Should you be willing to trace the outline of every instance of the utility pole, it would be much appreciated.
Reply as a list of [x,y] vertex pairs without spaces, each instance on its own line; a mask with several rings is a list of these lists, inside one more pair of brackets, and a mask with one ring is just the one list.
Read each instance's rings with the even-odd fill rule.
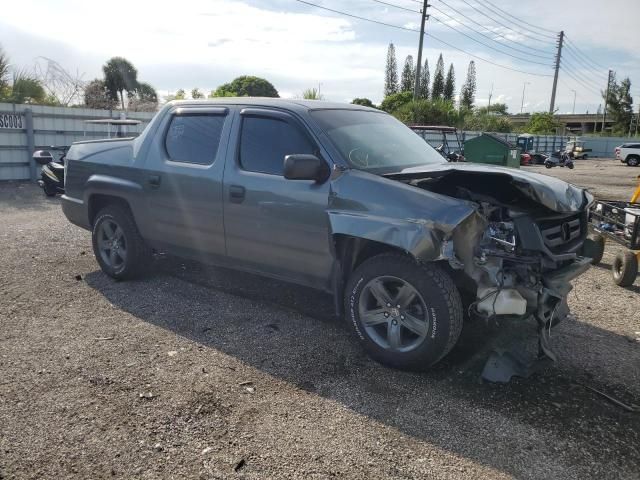
[[572,113],[573,114],[575,114],[575,110],[576,96],[576,90],[571,90],[574,94],[573,104]]
[[604,135],[607,110],[610,88],[612,83],[613,71],[609,69],[608,74],[608,80],[607,85],[604,102],[603,115],[602,126],[601,133]]
[[417,100],[419,95],[420,89],[421,74],[423,45],[425,29],[425,23],[428,17],[427,13],[427,9],[430,5],[428,4],[428,0],[423,0],[423,7],[421,13],[421,24],[417,62],[415,79],[414,94],[413,96],[414,100]]
[[520,114],[524,113],[523,112],[524,101],[525,89],[527,84],[530,84],[530,82],[526,82],[526,80],[523,84],[522,100],[521,105],[521,109]]
[[491,100],[493,93],[494,84],[492,82],[491,90],[488,99],[488,105],[487,109],[488,113],[490,111],[491,101]]
[[554,78],[553,83],[549,114],[550,113],[553,114],[555,109],[555,102],[558,77],[560,67],[562,50],[564,38],[564,33],[562,30],[559,34],[558,49],[556,57]]
[[638,126],[640,122],[640,103],[638,106],[638,115],[636,118],[635,132],[635,136],[638,136]]

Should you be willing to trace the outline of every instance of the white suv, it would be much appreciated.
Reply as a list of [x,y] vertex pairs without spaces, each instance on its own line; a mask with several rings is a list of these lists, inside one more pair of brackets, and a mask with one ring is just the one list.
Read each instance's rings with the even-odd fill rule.
[[625,163],[630,166],[638,166],[640,163],[640,143],[627,143],[615,148],[616,159],[619,159],[623,163]]

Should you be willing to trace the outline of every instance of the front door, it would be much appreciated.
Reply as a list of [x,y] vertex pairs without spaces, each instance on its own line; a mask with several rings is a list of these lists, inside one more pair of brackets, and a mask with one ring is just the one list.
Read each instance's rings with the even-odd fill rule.
[[246,108],[240,112],[240,124],[234,129],[236,150],[235,155],[229,157],[224,179],[224,213],[227,249],[229,260],[240,266],[263,273],[319,287],[326,287],[332,264],[326,211],[328,203],[329,183],[318,184],[312,181],[288,180],[283,177],[284,156],[292,154],[319,154],[318,146],[304,125],[291,115],[280,111],[264,109]]

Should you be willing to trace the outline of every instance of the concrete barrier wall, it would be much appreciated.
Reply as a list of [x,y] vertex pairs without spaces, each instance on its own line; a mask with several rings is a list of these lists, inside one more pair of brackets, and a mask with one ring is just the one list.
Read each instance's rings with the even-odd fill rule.
[[[111,118],[119,118],[121,111],[114,111],[79,108],[53,107],[34,105],[0,103],[0,180],[19,180],[34,179],[38,172],[38,168],[31,158],[33,150],[54,145],[69,145],[76,141],[105,138],[109,137],[109,125],[88,124],[84,121]],[[140,125],[122,127],[128,135],[139,135],[155,114],[148,112],[127,112],[127,118],[141,121]],[[115,133],[116,128],[111,126],[111,135]]]

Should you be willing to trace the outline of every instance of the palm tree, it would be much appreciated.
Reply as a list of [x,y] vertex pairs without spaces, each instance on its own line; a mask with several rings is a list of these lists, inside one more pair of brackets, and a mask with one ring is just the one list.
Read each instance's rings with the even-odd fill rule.
[[124,98],[124,90],[128,93],[134,92],[138,86],[137,77],[137,71],[131,62],[122,57],[112,57],[103,67],[106,87],[110,95],[114,100],[118,101],[118,93],[120,96],[121,103],[123,111],[125,109]]

